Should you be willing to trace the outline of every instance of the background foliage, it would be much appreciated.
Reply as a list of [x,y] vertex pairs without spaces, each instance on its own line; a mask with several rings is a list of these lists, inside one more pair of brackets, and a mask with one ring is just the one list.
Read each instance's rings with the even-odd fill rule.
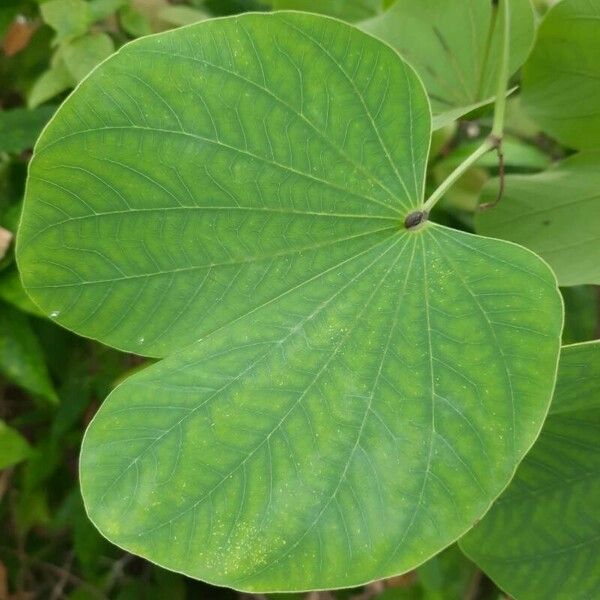
[[[214,587],[164,571],[105,542],[85,516],[78,486],[77,463],[83,432],[101,402],[119,381],[149,361],[75,336],[52,323],[25,295],[16,270],[13,239],[18,224],[26,171],[35,139],[58,105],[90,70],[128,40],[211,17],[273,7],[317,10],[354,22],[367,20],[364,28],[373,30],[381,12],[394,1],[322,2],[283,0],[192,0],[186,3],[163,0],[3,0],[0,9],[0,329],[0,599],[11,598],[237,598],[239,593]],[[434,219],[460,229],[503,237],[527,244],[543,256],[550,249],[537,245],[539,226],[529,231],[507,227],[507,222],[532,209],[530,187],[552,201],[552,224],[563,224],[572,213],[552,191],[557,172],[566,182],[592,236],[598,229],[598,209],[587,216],[588,197],[580,189],[581,176],[598,177],[589,167],[588,152],[572,158],[573,148],[589,148],[592,129],[540,130],[557,106],[543,106],[534,98],[543,75],[533,69],[544,53],[543,43],[556,34],[553,18],[540,32],[541,43],[523,72],[532,82],[530,95],[515,94],[509,99],[506,148],[507,181],[514,181],[498,210],[473,216],[481,197],[492,200],[497,190],[497,157],[487,155],[445,195]],[[407,599],[499,598],[499,590],[455,545],[407,575],[352,590],[312,593],[310,598]],[[567,261],[545,256],[560,277],[566,308],[564,343],[582,342],[600,337],[600,297],[597,286],[585,284],[599,282],[598,263],[584,250],[575,268]],[[450,120],[435,133],[426,186],[433,189],[490,129],[491,116],[483,101],[489,94],[476,90],[451,102],[461,113],[483,104],[457,125]],[[530,461],[547,460],[554,438],[575,427],[585,444],[587,431],[575,421],[597,418],[597,405],[589,416],[552,415],[549,431]],[[478,546],[477,535],[495,539],[497,523],[490,521],[462,546],[471,557],[470,544]],[[557,81],[553,99],[574,87],[568,80]],[[525,109],[529,102],[544,111],[534,122]],[[538,18],[554,2],[537,1]],[[529,462],[518,476],[530,486]],[[501,505],[490,518],[503,519]],[[522,73],[517,71],[512,81],[518,85]],[[489,570],[502,579],[502,568]],[[538,181],[547,186],[547,192],[539,192]],[[568,65],[572,56],[557,57]],[[554,236],[570,235],[559,228]]]

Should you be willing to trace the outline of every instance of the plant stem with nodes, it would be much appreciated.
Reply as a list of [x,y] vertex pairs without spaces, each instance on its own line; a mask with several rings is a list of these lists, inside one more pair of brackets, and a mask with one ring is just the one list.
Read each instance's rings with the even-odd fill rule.
[[481,210],[496,205],[502,196],[504,175],[504,158],[502,150],[502,146],[509,75],[510,13],[510,0],[501,0],[502,23],[503,27],[501,64],[499,72],[497,93],[494,108],[494,117],[491,133],[476,150],[459,165],[439,186],[430,196],[419,211],[410,214],[406,217],[405,226],[408,230],[426,220],[430,211],[456,181],[484,155],[488,152],[494,150],[498,151],[500,178],[500,188],[498,197],[494,202],[479,206]]

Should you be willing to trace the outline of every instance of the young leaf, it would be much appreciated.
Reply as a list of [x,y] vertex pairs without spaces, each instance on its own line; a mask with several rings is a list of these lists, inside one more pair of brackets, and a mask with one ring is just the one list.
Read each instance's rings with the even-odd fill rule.
[[52,403],[56,403],[58,399],[47,371],[43,353],[38,340],[33,331],[27,318],[24,314],[3,302],[0,302],[0,372],[17,385],[36,395],[40,396]]
[[210,16],[208,13],[199,10],[188,6],[169,6],[158,11],[158,17],[162,20],[169,24],[177,26],[181,26],[190,24],[204,20]]
[[600,502],[600,446],[598,434],[600,421],[600,342],[563,347],[557,389],[551,412],[533,449],[523,462],[510,486],[485,517],[460,543],[463,550],[503,589],[512,596],[524,600],[536,600],[543,597],[579,600],[598,597],[600,590],[600,573],[597,567],[597,560],[600,553],[600,520],[597,508]]
[[24,150],[32,148],[40,132],[55,110],[55,107],[47,106],[33,110],[23,109],[15,109],[7,111],[0,111],[0,152],[20,152]]
[[167,567],[226,586],[271,591],[351,586],[413,568],[461,536],[501,492],[539,432],[553,390],[563,310],[554,275],[535,255],[515,245],[456,232],[428,222],[406,230],[404,219],[422,205],[431,115],[425,91],[415,74],[390,47],[336,20],[293,12],[243,16],[206,22],[129,44],[82,82],[44,132],[32,161],[17,255],[27,290],[58,323],[115,346],[167,358],[122,383],[104,404],[86,434],[81,461],[82,490],[89,516],[111,541]]
[[[361,28],[391,44],[417,70],[425,85],[431,101],[435,128],[494,101],[501,61],[502,26],[501,17],[491,1],[476,0],[397,0],[388,11],[360,24]],[[534,12],[529,0],[510,0],[510,73],[514,73],[525,61],[533,44],[535,29]]]
[[56,43],[70,40],[84,34],[87,30],[92,21],[92,15],[90,6],[85,0],[50,0],[41,4],[40,9],[43,20],[57,32],[54,41]]
[[600,331],[600,289],[596,286],[573,286],[561,289],[565,307],[565,320],[562,338],[562,344],[571,344],[588,341],[597,338]]
[[[600,152],[586,152],[566,159],[544,172],[533,175],[513,175],[506,177],[502,202],[491,210],[478,213],[475,220],[477,232],[486,235],[510,240],[528,247],[545,259],[554,270],[561,285],[600,284],[600,193]],[[497,197],[498,180],[494,180],[482,191],[482,202],[489,202]]]
[[4,421],[0,420],[0,470],[5,469],[26,459],[29,455],[31,450],[26,440],[14,429],[8,426]]
[[44,313],[37,307],[23,289],[17,269],[13,266],[3,270],[0,274],[0,299],[24,312],[37,317],[45,317]]
[[383,0],[319,0],[319,3],[312,0],[268,0],[268,3],[276,10],[288,9],[309,11],[339,18],[351,22],[359,21],[373,16],[382,11],[383,7]]
[[579,149],[600,149],[600,60],[600,0],[563,0],[555,5],[548,13],[541,24],[537,41],[533,52],[524,69],[523,90],[523,105],[544,130],[568,146]]
[[59,61],[56,65],[51,67],[42,73],[32,86],[28,94],[27,103],[29,108],[32,109],[37,107],[50,99],[72,87],[75,83],[63,62]]
[[86,76],[98,64],[109,56],[114,52],[114,44],[110,36],[104,33],[91,33],[78,38],[62,47],[62,58],[67,69],[75,82],[78,82]]

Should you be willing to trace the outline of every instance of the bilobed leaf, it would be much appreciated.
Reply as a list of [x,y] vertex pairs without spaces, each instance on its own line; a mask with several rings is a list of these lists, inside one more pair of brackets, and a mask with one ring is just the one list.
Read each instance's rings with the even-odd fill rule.
[[320,0],[316,2],[313,0],[267,0],[267,3],[277,10],[287,9],[314,12],[338,18],[346,21],[353,22],[369,18],[375,15],[383,10],[383,0]]
[[0,420],[0,470],[5,469],[26,459],[29,455],[31,450],[29,445],[26,440],[22,437],[18,431],[7,425],[4,421]]
[[[510,240],[530,248],[547,261],[554,270],[561,285],[600,284],[600,163],[600,152],[587,152],[570,157],[541,173],[533,175],[513,175],[506,177],[502,201],[493,209],[478,214],[476,220],[476,231],[484,235]],[[482,201],[487,202],[497,197],[498,180],[494,180],[482,191]]]
[[[494,3],[480,0],[398,0],[385,13],[359,24],[361,28],[391,44],[417,71],[424,83],[431,100],[435,127],[441,126],[493,101],[496,89],[501,59],[502,17],[492,7]],[[534,40],[535,28],[533,8],[528,0],[510,0],[511,27],[509,72],[514,73],[526,60]]]
[[81,461],[82,490],[89,516],[111,541],[162,565],[208,581],[249,590],[276,591],[351,586],[413,568],[461,536],[500,493],[539,432],[553,389],[563,308],[552,272],[535,255],[516,245],[457,232],[429,223],[407,231],[403,219],[422,204],[430,131],[430,110],[425,92],[415,73],[388,46],[337,20],[292,12],[248,15],[205,22],[128,44],[81,83],[42,135],[32,160],[17,254],[26,289],[46,312],[66,327],[124,349],[167,358],[128,379],[110,395],[86,432]]
[[600,518],[597,508],[600,503],[600,393],[600,342],[563,347],[556,392],[550,415],[535,446],[522,463],[509,487],[484,518],[460,543],[463,550],[507,593],[521,600],[536,600],[542,597],[574,600],[596,598],[600,593],[600,574],[597,561],[600,553]]
[[555,5],[548,13],[541,24],[535,47],[524,69],[523,88],[523,106],[544,130],[566,145],[578,149],[600,149],[600,51],[600,0],[563,0]]

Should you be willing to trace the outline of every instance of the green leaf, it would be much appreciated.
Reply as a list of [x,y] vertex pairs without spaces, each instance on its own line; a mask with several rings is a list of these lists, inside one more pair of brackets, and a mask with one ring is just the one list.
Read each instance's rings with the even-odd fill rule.
[[47,101],[55,97],[59,94],[71,88],[75,83],[63,62],[59,61],[56,65],[43,72],[30,89],[27,100],[28,108],[35,108]]
[[159,11],[158,16],[160,19],[172,25],[181,26],[191,24],[209,18],[209,14],[205,12],[186,6],[169,6]]
[[597,508],[600,502],[600,443],[598,433],[600,426],[600,342],[563,347],[557,388],[551,416],[547,419],[541,435],[530,454],[524,460],[510,486],[485,517],[460,543],[463,550],[507,593],[521,600],[545,598],[566,598],[573,600],[596,598],[600,593],[600,573],[597,567],[597,559],[600,553],[600,520]]
[[560,361],[555,393],[550,412],[554,414],[600,408],[600,342],[592,341],[563,347]]
[[22,311],[37,317],[41,316],[45,316],[37,306],[32,301],[23,289],[17,269],[13,267],[3,270],[0,274],[0,299],[17,308]]
[[562,305],[553,274],[534,254],[513,244],[473,236],[429,223],[407,231],[404,217],[421,206],[430,137],[430,113],[425,91],[414,73],[390,47],[337,20],[290,12],[212,20],[128,44],[91,74],[66,101],[39,141],[31,165],[17,255],[26,289],[56,322],[116,347],[167,358],[128,379],[110,395],[86,433],[81,460],[82,490],[89,516],[109,540],[164,566],[218,584],[253,590],[274,591],[351,586],[413,568],[464,534],[502,491],[539,432],[552,393],[562,325]]
[[0,301],[0,372],[16,384],[34,394],[40,396],[53,403],[57,402],[57,397],[47,371],[42,350],[26,316],[19,311]]
[[35,110],[21,109],[15,109],[8,111],[0,111],[0,152],[20,152],[27,149],[32,148],[37,138],[43,127],[55,111],[55,107],[47,106]]
[[5,469],[24,460],[29,456],[30,448],[26,440],[21,436],[19,432],[7,425],[4,421],[0,420],[0,470]]
[[315,12],[334,17],[351,22],[359,21],[373,16],[382,11],[382,0],[320,0],[316,3],[315,0],[268,0],[268,2],[275,10],[289,9],[302,11]]
[[[496,17],[490,1],[474,0],[398,0],[388,11],[360,24],[361,28],[391,44],[417,70],[425,85],[432,103],[435,129],[493,101],[496,90],[501,60],[501,19]],[[510,0],[511,11],[510,72],[514,73],[525,61],[533,43],[535,30],[534,13],[529,0]]]
[[[510,240],[528,247],[545,259],[555,272],[561,285],[600,284],[600,197],[597,191],[600,186],[600,152],[587,152],[568,158],[544,172],[533,175],[513,175],[506,177],[502,201],[493,209],[479,213],[475,220],[477,232],[484,235]],[[483,189],[482,198],[483,203],[497,198],[498,180],[494,180]]]
[[428,561],[417,569],[418,581],[423,588],[425,600],[453,600],[468,598],[468,589],[477,570],[475,566],[460,550],[457,545],[453,545]]
[[141,12],[129,6],[125,6],[118,12],[119,20],[121,26],[125,32],[134,37],[141,37],[152,33],[152,28],[149,19]]
[[89,4],[83,0],[51,0],[40,5],[40,9],[43,20],[56,31],[54,42],[58,43],[75,38],[86,33],[92,21],[92,16]]
[[102,20],[111,16],[120,9],[129,5],[130,0],[90,0],[89,4],[89,8],[92,22]]
[[574,286],[561,289],[565,306],[565,321],[562,339],[564,344],[570,344],[587,341],[600,337],[600,289],[595,286]]
[[544,130],[565,145],[579,149],[600,149],[600,60],[600,0],[563,0],[552,8],[542,22],[534,50],[524,69],[523,90],[523,105]]
[[[506,136],[503,142],[504,163],[507,168],[514,168],[528,170],[539,170],[547,168],[550,164],[550,158],[540,150],[534,146],[528,144],[510,136]],[[472,154],[481,143],[481,140],[464,143],[447,157],[439,161],[436,166],[440,166],[445,170],[453,169],[460,165],[468,156]],[[476,166],[494,169],[499,167],[499,160],[496,152],[491,152],[484,155],[477,161]]]
[[104,33],[90,33],[90,34],[80,37],[64,46],[61,53],[62,58],[67,69],[75,82],[81,81],[90,71],[114,52],[114,44],[110,36]]

